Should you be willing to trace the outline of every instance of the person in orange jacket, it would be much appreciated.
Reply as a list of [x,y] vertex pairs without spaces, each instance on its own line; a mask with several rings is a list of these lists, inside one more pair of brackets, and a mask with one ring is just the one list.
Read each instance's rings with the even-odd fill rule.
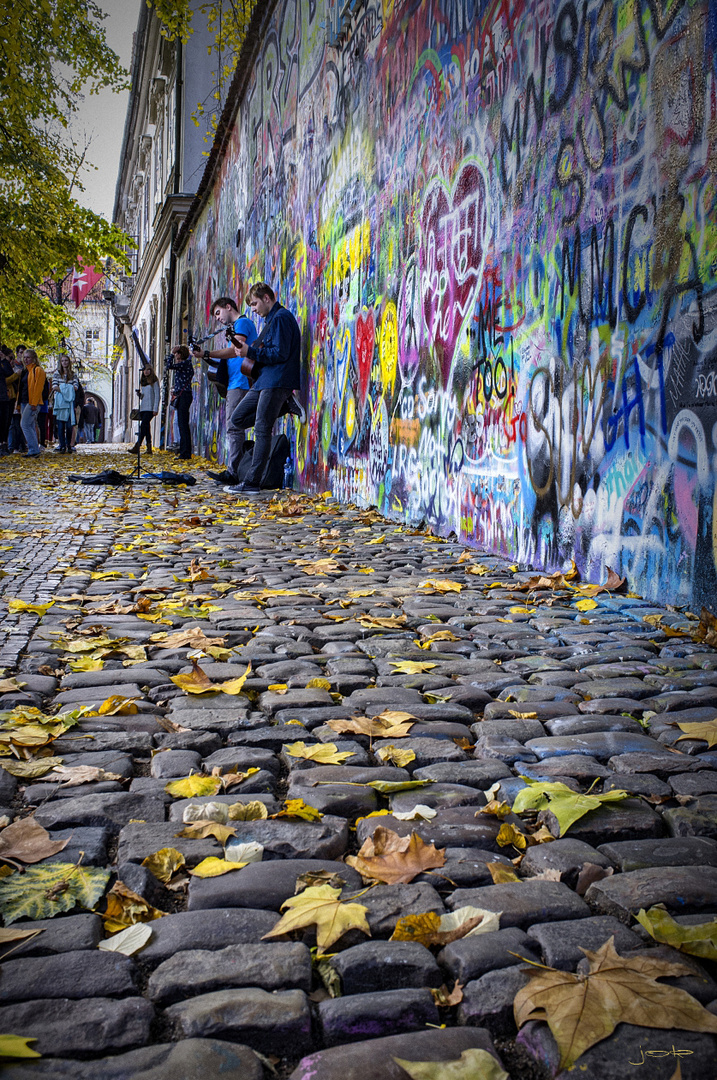
[[19,396],[19,403],[21,411],[21,427],[27,443],[27,450],[26,457],[33,457],[40,456],[41,452],[38,439],[36,421],[43,399],[43,391],[46,380],[46,373],[39,363],[36,352],[31,349],[27,349],[24,354],[23,360],[25,367],[20,383]]

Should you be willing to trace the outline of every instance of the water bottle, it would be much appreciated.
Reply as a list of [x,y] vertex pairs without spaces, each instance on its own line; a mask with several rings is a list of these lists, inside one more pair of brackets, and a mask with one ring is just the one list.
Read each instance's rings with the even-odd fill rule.
[[293,466],[291,453],[287,458],[284,466],[283,483],[283,489],[292,489],[294,484]]

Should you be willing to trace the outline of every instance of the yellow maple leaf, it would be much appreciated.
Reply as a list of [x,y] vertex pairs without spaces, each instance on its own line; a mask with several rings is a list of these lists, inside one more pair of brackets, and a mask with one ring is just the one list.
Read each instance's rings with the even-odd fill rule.
[[368,909],[362,905],[354,903],[342,903],[340,899],[341,891],[329,885],[325,884],[304,889],[299,895],[290,898],[281,906],[281,910],[286,912],[272,930],[263,936],[264,939],[280,936],[312,925],[316,927],[318,952],[324,952],[350,929],[359,929],[370,937],[370,930],[366,917]]
[[309,821],[318,821],[323,818],[323,814],[316,808],[304,802],[304,799],[287,799],[280,811],[272,816],[275,818],[288,818],[299,819]]
[[185,857],[175,848],[169,847],[161,849],[144,859],[141,865],[148,869],[154,876],[164,884],[168,884],[175,872],[185,866]]
[[208,776],[197,773],[184,778],[169,781],[165,786],[165,791],[172,796],[179,798],[189,798],[216,795],[222,787],[222,779],[217,776]]
[[394,673],[420,674],[431,670],[437,666],[435,663],[420,661],[413,661],[407,660],[398,662],[390,661],[390,666],[394,669]]
[[463,590],[463,585],[449,579],[429,578],[419,583],[418,589],[425,592],[443,594],[450,592],[454,592],[458,593]]
[[126,698],[121,695],[111,695],[97,708],[97,715],[133,715],[138,713],[138,709],[136,703],[136,699],[130,698]]
[[328,679],[321,677],[316,677],[309,680],[306,684],[306,689],[321,689],[329,691],[331,690],[331,683]]
[[189,870],[189,874],[196,877],[203,878],[220,876],[233,871],[242,869],[247,863],[229,861],[218,857],[211,856],[204,859],[193,868]]
[[376,756],[383,762],[392,764],[400,768],[404,767],[416,759],[416,755],[414,750],[397,748],[391,744],[376,751]]
[[187,693],[198,694],[221,692],[230,695],[235,695],[240,693],[243,686],[251,671],[251,663],[248,664],[246,669],[240,677],[219,682],[213,682],[204,670],[199,666],[196,659],[192,659],[192,672],[170,676],[171,680]]
[[577,601],[574,605],[579,611],[584,612],[598,608],[598,602],[590,598],[586,598]]
[[354,756],[353,752],[346,751],[340,752],[334,743],[320,743],[308,745],[301,741],[289,744],[285,744],[284,748],[289,756],[318,762],[324,764],[343,764],[346,759]]
[[38,604],[17,599],[12,599],[8,601],[8,610],[12,613],[20,613],[27,612],[41,616],[44,616],[49,608],[53,606],[54,600],[44,604]]

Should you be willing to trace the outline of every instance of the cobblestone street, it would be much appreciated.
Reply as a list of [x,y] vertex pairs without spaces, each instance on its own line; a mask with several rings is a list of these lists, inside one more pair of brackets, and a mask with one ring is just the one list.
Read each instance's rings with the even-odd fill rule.
[[[28,1038],[43,1058],[4,1066],[8,1080],[272,1080],[401,1080],[420,1077],[621,1080],[646,1061],[650,1080],[706,1080],[717,1075],[717,656],[715,627],[707,615],[663,609],[626,592],[617,575],[598,590],[568,571],[552,577],[325,497],[283,491],[239,498],[206,480],[200,458],[189,463],[196,487],[143,482],[116,488],[69,484],[64,461],[47,454],[33,464],[12,457],[0,461],[2,730],[0,734],[0,911],[3,915],[0,1032]],[[625,971],[675,992],[665,1005],[680,1024],[647,1027],[623,995],[600,1041],[588,1042],[573,1070],[543,1018],[537,986],[526,1001],[529,965],[547,965],[574,997],[588,966],[611,939]],[[108,466],[129,471],[127,454],[83,451],[72,467],[88,475]],[[472,1050],[476,1072],[407,1071],[397,1062],[453,1062]],[[36,845],[68,841],[37,859],[11,832],[32,816]],[[699,937],[701,951],[690,947],[689,927],[711,924]],[[596,1030],[604,1023],[594,1000],[587,1009]],[[152,468],[173,468],[169,454],[158,453]]]

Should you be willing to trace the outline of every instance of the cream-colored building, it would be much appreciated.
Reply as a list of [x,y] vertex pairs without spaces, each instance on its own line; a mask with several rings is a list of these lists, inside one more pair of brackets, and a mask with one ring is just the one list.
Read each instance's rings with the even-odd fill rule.
[[[128,418],[136,403],[135,392],[139,384],[140,360],[132,339],[132,328],[136,329],[143,348],[163,383],[162,405],[153,430],[154,445],[173,441],[164,430],[167,419],[168,388],[163,359],[173,343],[173,328],[177,322],[173,308],[176,260],[172,252],[173,243],[202,176],[211,142],[206,140],[215,83],[216,60],[207,54],[211,40],[197,2],[193,33],[186,44],[170,42],[160,34],[161,25],[153,10],[142,4],[133,44],[132,85],[125,125],[113,220],[134,239],[137,248],[131,252],[132,272],[111,284],[117,343],[113,376],[113,439],[126,442],[135,438],[135,427]],[[201,102],[208,106],[198,126],[191,116]]]

